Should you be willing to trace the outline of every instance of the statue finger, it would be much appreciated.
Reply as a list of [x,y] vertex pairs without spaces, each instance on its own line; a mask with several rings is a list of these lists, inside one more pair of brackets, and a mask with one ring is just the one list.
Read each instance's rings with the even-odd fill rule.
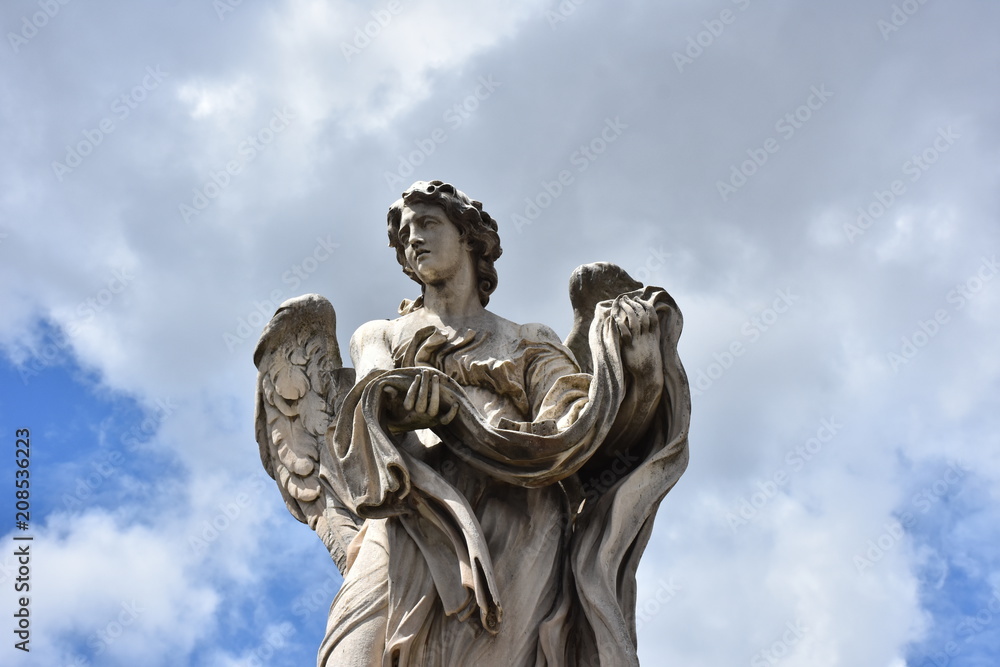
[[421,383],[421,375],[417,373],[411,383],[403,402],[403,407],[408,411],[412,411],[414,408]]
[[622,309],[627,319],[629,331],[633,336],[641,332],[641,319],[637,311],[635,306],[631,301],[631,299],[626,298],[622,300]]
[[645,303],[638,299],[634,299],[633,303],[638,310],[640,318],[640,325],[642,333],[648,333],[652,332],[656,321],[655,312]]
[[633,297],[624,297],[623,301],[627,303],[631,313],[630,322],[634,335],[640,335],[647,332],[647,315],[645,306],[641,301]]
[[427,411],[430,416],[437,416],[440,408],[440,377],[437,375],[433,375],[431,382],[431,387],[429,403]]
[[441,418],[440,422],[442,425],[446,425],[450,423],[455,417],[458,414],[459,406],[457,402],[452,404],[448,412],[445,416]]
[[648,320],[648,326],[650,333],[657,333],[659,330],[659,317],[654,307],[650,306],[647,308]]
[[636,298],[633,302],[638,309],[640,309],[641,315],[641,327],[643,333],[655,333],[658,329],[659,321],[655,310],[653,306],[645,302],[640,299]]
[[617,328],[620,337],[623,342],[627,343],[631,341],[632,334],[627,325],[627,318],[623,312],[620,311],[615,314],[613,321]]
[[432,384],[430,374],[426,371],[422,371],[421,383],[415,404],[415,411],[422,413],[427,413],[429,394],[429,385]]

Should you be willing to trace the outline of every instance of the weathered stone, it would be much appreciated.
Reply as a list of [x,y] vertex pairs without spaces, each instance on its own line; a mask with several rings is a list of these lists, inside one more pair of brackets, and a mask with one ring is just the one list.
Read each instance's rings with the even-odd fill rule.
[[575,327],[564,345],[546,325],[512,323],[485,309],[498,278],[493,263],[502,254],[496,224],[479,204],[445,182],[415,182],[389,210],[388,238],[405,273],[421,286],[421,297],[401,304],[399,318],[364,323],[350,339],[354,369],[342,368],[332,305],[315,294],[283,303],[258,343],[257,438],[265,470],[275,478],[291,514],[317,531],[345,579],[332,607],[318,659],[319,666],[636,666],[635,573],[659,504],[686,468],[690,395],[676,347],[683,320],[674,302],[662,288],[644,287],[615,265],[600,263],[579,267],[570,280]]

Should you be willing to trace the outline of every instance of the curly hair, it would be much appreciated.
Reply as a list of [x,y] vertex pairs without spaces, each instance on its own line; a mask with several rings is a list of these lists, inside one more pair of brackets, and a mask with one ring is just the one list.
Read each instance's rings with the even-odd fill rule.
[[483,210],[481,202],[471,199],[452,185],[439,180],[429,181],[417,181],[402,193],[402,197],[390,206],[387,217],[389,246],[395,249],[397,260],[405,274],[424,288],[424,284],[408,264],[405,255],[405,245],[399,238],[402,210],[406,205],[420,203],[436,205],[443,209],[447,217],[458,230],[461,238],[471,250],[476,270],[478,296],[483,306],[488,304],[490,296],[497,286],[498,276],[493,264],[502,254],[497,225],[494,219]]

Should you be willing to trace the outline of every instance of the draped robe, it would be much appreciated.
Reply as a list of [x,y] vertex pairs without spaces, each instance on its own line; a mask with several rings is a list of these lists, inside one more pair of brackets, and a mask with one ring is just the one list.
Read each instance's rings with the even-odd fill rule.
[[[408,340],[390,340],[394,368],[375,370],[360,379],[346,397],[328,441],[332,462],[327,483],[353,512],[367,520],[353,546],[344,583],[333,604],[318,661],[319,666],[450,667],[461,665],[532,667],[625,667],[637,665],[635,618],[635,572],[651,531],[656,508],[686,467],[690,399],[687,381],[675,349],[682,323],[675,303],[663,289],[649,287],[629,294],[653,309],[659,322],[659,356],[664,386],[655,399],[636,395],[636,384],[622,360],[622,340],[609,301],[600,303],[589,336],[594,373],[581,373],[572,353],[546,328],[536,324],[485,332],[421,329]],[[442,397],[460,407],[450,424],[419,432],[393,433],[386,425],[388,386],[402,395],[422,368],[440,373]],[[641,433],[629,428],[632,413],[650,414]]]

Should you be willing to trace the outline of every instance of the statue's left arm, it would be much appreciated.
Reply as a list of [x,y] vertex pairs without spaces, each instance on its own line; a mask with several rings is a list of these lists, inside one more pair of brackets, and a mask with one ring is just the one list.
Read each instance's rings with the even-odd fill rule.
[[625,372],[625,385],[622,400],[613,424],[602,446],[585,465],[581,477],[586,478],[595,471],[599,474],[617,459],[630,456],[634,447],[640,446],[658,413],[664,389],[664,373],[659,320],[655,307],[634,295],[623,295],[614,301],[608,314],[617,329],[620,341],[622,365]]

